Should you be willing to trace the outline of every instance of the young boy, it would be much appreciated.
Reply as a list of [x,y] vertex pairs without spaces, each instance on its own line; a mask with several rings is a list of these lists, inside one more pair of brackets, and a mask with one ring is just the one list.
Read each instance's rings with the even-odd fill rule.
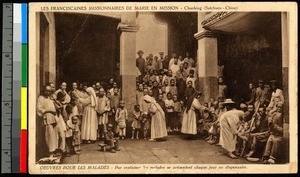
[[126,124],[128,119],[128,115],[127,110],[125,107],[125,103],[124,101],[120,101],[120,103],[119,107],[116,112],[115,119],[117,123],[117,130],[119,133],[119,135],[121,139],[125,139],[126,133]]
[[70,156],[71,153],[74,153],[79,155],[81,150],[81,146],[79,123],[79,119],[77,115],[73,116],[67,121],[67,123],[66,142],[67,156]]
[[187,84],[190,80],[192,83],[192,87],[195,88],[196,88],[196,80],[197,80],[195,76],[194,77],[194,73],[195,75],[194,70],[190,70],[189,72],[189,76],[187,78],[186,82]]
[[180,118],[182,110],[182,103],[178,100],[178,96],[176,95],[173,96],[174,106],[174,117],[173,115],[174,121],[174,129],[175,131],[179,131],[180,123]]
[[[114,122],[114,118],[112,109],[108,110],[110,111],[107,111],[108,119],[108,123],[113,124]],[[112,103],[111,100],[112,96],[110,92],[108,91],[107,90],[106,96],[108,99],[110,103],[110,107],[112,107]]]
[[136,139],[139,139],[139,135],[141,127],[141,125],[142,113],[141,113],[139,105],[135,105],[133,113],[134,117],[134,119],[132,123],[132,139],[134,139],[135,135],[136,132]]
[[105,138],[104,143],[108,144],[110,145],[110,149],[111,153],[116,153],[116,151],[120,151],[118,139],[116,138],[115,137],[113,130],[113,126],[112,124],[108,124],[107,127],[107,129],[105,133]]
[[173,124],[174,126],[173,120],[174,122],[173,118],[174,108],[174,101],[172,99],[172,95],[171,93],[167,93],[167,99],[165,100],[166,112],[165,117],[166,115],[166,120],[167,132],[172,132],[172,131],[174,127]]
[[139,84],[138,89],[136,92],[136,102],[138,105],[140,98],[144,95],[143,90],[143,84]]
[[170,81],[170,85],[166,91],[168,92],[166,93],[170,92],[173,96],[174,95],[176,94],[177,96],[178,91],[177,93],[177,88],[175,84],[175,79],[171,79]]
[[166,100],[167,98],[167,92],[168,94],[167,89],[169,84],[167,80],[166,81],[165,79],[164,84],[162,88],[163,100]]

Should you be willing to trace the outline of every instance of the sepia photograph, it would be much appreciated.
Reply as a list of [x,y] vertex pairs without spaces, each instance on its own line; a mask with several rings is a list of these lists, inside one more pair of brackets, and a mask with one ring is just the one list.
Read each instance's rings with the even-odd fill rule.
[[278,165],[289,165],[291,161],[290,108],[298,105],[290,105],[291,95],[290,91],[291,73],[289,69],[291,57],[290,32],[291,15],[289,11],[254,11],[250,9],[246,11],[236,11],[239,6],[208,6],[189,4],[182,5],[162,4],[135,6],[105,4],[55,3],[44,4],[31,2],[29,10],[31,26],[29,58],[29,130],[29,168],[48,171],[54,170],[80,170],[80,166],[87,173],[95,173],[102,169],[111,170],[111,173],[118,173],[118,166],[109,166],[109,164],[132,165],[122,169],[132,168],[144,173],[138,165],[153,165],[147,170],[163,170],[167,164],[173,165],[171,173],[178,171],[192,170],[196,173],[201,173],[201,165],[245,165],[237,168],[245,168],[249,165],[257,165],[262,168]]

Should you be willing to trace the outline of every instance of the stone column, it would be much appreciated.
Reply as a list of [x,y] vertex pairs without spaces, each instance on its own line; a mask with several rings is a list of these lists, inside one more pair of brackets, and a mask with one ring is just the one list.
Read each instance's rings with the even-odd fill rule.
[[286,145],[284,150],[284,154],[286,162],[290,161],[289,160],[289,99],[288,88],[289,90],[288,83],[288,78],[289,52],[289,29],[288,16],[287,12],[282,12],[281,15],[281,20],[282,50],[282,87],[284,99],[285,99],[283,112],[284,124],[283,130],[284,130],[283,134],[285,143]]
[[205,21],[205,13],[201,12],[198,12],[198,32],[194,36],[198,41],[198,77],[199,85],[198,89],[202,92],[204,97],[203,96],[204,101],[208,101],[211,98],[217,99],[218,95],[218,66],[217,43],[217,39],[216,37],[211,31],[203,29],[201,24],[204,19]]
[[[123,13],[121,19],[121,23],[119,24],[118,29],[120,33],[120,68],[121,82],[122,86],[121,91],[122,100],[126,101],[125,102],[125,106],[130,114],[133,110],[136,102],[136,77],[135,73],[136,61],[136,32],[138,31],[138,27],[136,25],[136,13],[134,12]],[[129,119],[133,119],[130,116]]]
[[47,70],[49,73],[49,75],[47,76],[49,80],[49,82],[53,82],[55,85],[56,86],[56,49],[56,37],[55,24],[55,20],[54,13],[50,13],[50,12],[48,13],[44,13],[49,24],[48,28],[49,30],[48,35],[49,33],[48,39],[49,37],[49,44],[48,42],[49,47],[48,51],[49,51],[48,59],[48,63]]

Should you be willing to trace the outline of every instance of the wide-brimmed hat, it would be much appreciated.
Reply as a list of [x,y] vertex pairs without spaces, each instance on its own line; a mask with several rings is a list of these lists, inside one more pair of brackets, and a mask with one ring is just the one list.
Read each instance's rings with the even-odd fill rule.
[[165,53],[163,52],[159,52],[159,54],[163,55]]
[[263,80],[259,79],[258,81],[259,83],[263,83]]
[[234,100],[233,102],[232,99],[226,99],[224,102],[224,104],[235,104]]
[[277,83],[277,80],[271,80],[270,83]]
[[141,53],[145,53],[141,50],[140,49],[137,53],[137,54]]

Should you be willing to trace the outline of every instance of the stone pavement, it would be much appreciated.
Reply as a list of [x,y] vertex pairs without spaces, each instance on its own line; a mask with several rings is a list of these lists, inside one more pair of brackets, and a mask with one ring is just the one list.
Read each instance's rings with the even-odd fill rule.
[[137,139],[131,140],[133,139],[120,140],[120,145],[121,151],[117,151],[117,153],[113,153],[100,151],[100,147],[98,145],[99,141],[93,144],[82,144],[82,150],[80,155],[73,155],[70,157],[65,157],[62,164],[247,164],[252,163],[242,158],[236,159],[232,159],[224,155],[225,151],[219,146],[211,145],[207,143],[203,140],[187,140],[183,139],[183,135],[171,135],[167,137],[167,141],[159,142],[152,142],[147,140],[141,139],[137,140]]

